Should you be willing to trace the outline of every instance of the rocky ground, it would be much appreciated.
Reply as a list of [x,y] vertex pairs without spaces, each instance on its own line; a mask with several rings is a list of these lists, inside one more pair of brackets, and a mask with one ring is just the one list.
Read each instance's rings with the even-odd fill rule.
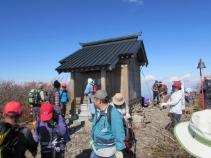
[[[132,107],[133,128],[134,128],[137,141],[135,153],[134,152],[134,147],[131,152],[126,154],[124,158],[135,158],[136,153],[136,158],[191,158],[178,144],[171,132],[167,131],[164,127],[170,121],[168,115],[168,109],[164,109],[160,110],[160,108],[152,105],[148,108],[144,108],[137,104]],[[73,125],[71,125],[71,141],[67,144],[66,155],[65,157],[72,158],[89,158],[90,152],[91,152],[89,144],[91,127],[91,122],[87,121],[83,127],[79,121],[75,121]],[[189,120],[190,116],[194,109],[193,107],[188,107],[185,115],[183,115],[182,120]],[[38,157],[40,157],[38,153]]]

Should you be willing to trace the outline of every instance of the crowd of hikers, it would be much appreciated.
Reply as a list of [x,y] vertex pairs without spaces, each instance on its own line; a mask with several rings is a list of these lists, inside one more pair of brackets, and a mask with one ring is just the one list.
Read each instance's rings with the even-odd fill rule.
[[0,124],[0,158],[25,158],[25,151],[29,150],[34,158],[37,153],[37,148],[39,144],[40,146],[41,158],[64,158],[65,150],[65,145],[70,139],[69,129],[65,123],[64,119],[66,111],[66,105],[69,100],[68,97],[67,87],[66,84],[60,84],[60,82],[56,80],[53,84],[49,92],[47,94],[43,89],[44,84],[40,83],[39,84],[37,89],[31,89],[28,95],[28,99],[31,110],[33,117],[34,122],[31,130],[25,127],[19,126],[18,122],[23,110],[21,103],[17,101],[10,101],[4,106],[3,111],[3,116],[4,120]]
[[[3,108],[3,116],[4,120],[0,123],[0,158],[24,158],[26,150],[29,150],[34,158],[37,154],[37,149],[39,144],[42,158],[65,158],[65,147],[68,141],[70,141],[70,132],[68,127],[65,123],[66,107],[69,100],[68,96],[67,85],[56,80],[53,84],[51,89],[46,94],[42,83],[39,83],[38,89],[33,89],[29,91],[28,100],[33,113],[34,125],[31,130],[18,124],[19,120],[23,112],[23,108],[20,102],[16,101],[9,101]],[[123,158],[124,152],[129,151],[136,142],[135,135],[131,123],[132,118],[131,118],[128,107],[122,94],[121,93],[117,93],[110,99],[106,91],[101,89],[97,90],[96,83],[92,78],[88,78],[87,84],[84,93],[87,99],[89,109],[92,116],[91,120],[92,124],[91,139],[90,143],[92,151],[90,158]],[[198,144],[195,142],[196,147],[201,146],[204,150],[206,149],[203,145],[210,145],[210,133],[201,135],[201,133],[197,133],[197,130],[205,129],[210,130],[210,123],[207,119],[207,116],[210,116],[210,110],[206,110],[192,115],[190,122],[179,124],[181,117],[185,110],[184,87],[181,81],[174,81],[172,85],[172,91],[169,98],[166,102],[161,101],[162,96],[167,95],[167,86],[161,82],[157,81],[156,80],[152,88],[154,103],[159,104],[160,108],[170,107],[169,116],[171,118],[171,122],[166,126],[166,130],[175,129],[175,134],[182,144],[191,150],[193,149],[187,139],[192,135],[196,140],[200,139]],[[196,152],[193,154],[207,156],[202,152]],[[201,120],[205,122],[203,124],[199,124]],[[204,152],[208,154],[209,152]]]
[[[34,158],[36,155],[38,146],[40,146],[41,158],[65,158],[65,147],[67,142],[70,141],[70,135],[68,127],[65,123],[65,118],[67,102],[69,101],[67,88],[66,84],[60,84],[60,82],[56,80],[52,85],[51,89],[48,92],[44,91],[44,85],[41,83],[38,84],[38,88],[31,89],[28,95],[28,100],[33,117],[33,128],[31,129],[19,125],[19,120],[23,112],[23,108],[20,102],[16,101],[9,101],[3,108],[3,116],[4,120],[0,123],[0,157],[21,158],[25,157],[26,150],[29,150]],[[130,122],[131,117],[127,108],[123,95],[120,93],[116,93],[110,101],[106,90],[98,90],[93,79],[89,78],[85,89],[84,94],[88,99],[88,103],[89,109],[92,114],[92,128],[90,145],[91,143],[92,152],[89,158],[99,158],[103,157],[112,158],[123,158],[123,150],[129,150],[135,142],[134,132],[132,128],[128,126]],[[128,137],[133,135],[133,141]]]

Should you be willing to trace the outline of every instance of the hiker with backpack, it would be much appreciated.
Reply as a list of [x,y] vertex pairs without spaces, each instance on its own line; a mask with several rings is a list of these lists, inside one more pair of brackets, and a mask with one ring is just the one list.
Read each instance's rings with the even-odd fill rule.
[[93,88],[93,84],[94,82],[92,78],[88,78],[88,81],[85,89],[84,94],[87,98],[88,106],[88,108],[92,116],[92,120],[93,119],[95,112],[95,110],[93,98],[93,91],[94,93]]
[[64,158],[65,151],[65,147],[66,143],[70,140],[68,130],[61,115],[56,112],[54,108],[50,103],[46,102],[45,102],[41,105],[40,112],[40,116],[39,120],[36,125],[35,130],[36,141],[40,143],[41,149],[41,158]]
[[158,87],[159,89],[158,85],[159,87],[159,83],[156,79],[152,87],[153,97],[153,99],[154,105],[159,104],[160,100],[159,95],[159,91]]
[[41,96],[40,95],[40,91],[36,89],[31,89],[28,95],[28,99],[29,105],[30,106],[32,110],[33,120],[34,120],[36,121],[39,116],[39,109],[42,102]]
[[38,119],[39,115],[39,109],[42,102],[46,101],[46,95],[43,89],[43,83],[41,82],[38,83],[38,88],[36,89],[31,89],[28,95],[28,100],[29,104],[32,109],[33,120],[36,121]]
[[18,123],[20,116],[21,118],[22,110],[22,106],[20,102],[14,101],[10,101],[4,106],[3,111],[3,116],[4,120],[0,123],[0,157],[3,158],[25,158],[25,154],[26,150],[29,150],[31,154],[35,157],[37,152],[37,144],[33,138],[31,131],[28,128],[20,126]]
[[112,101],[111,105],[112,105],[121,113],[125,120],[126,120],[131,117],[129,113],[129,110],[127,106],[126,107],[126,103],[122,94],[121,93],[117,93],[112,97]]
[[161,103],[160,106],[162,108],[169,106],[170,106],[170,110],[168,115],[171,119],[171,122],[164,128],[168,130],[169,130],[173,128],[174,128],[174,126],[180,122],[181,116],[183,112],[184,108],[183,110],[183,93],[181,89],[182,86],[181,81],[174,81],[172,87],[172,93],[170,97],[166,103]]
[[99,90],[95,93],[94,97],[94,101],[96,109],[97,109],[93,119],[92,132],[91,136],[92,138],[91,142],[92,150],[93,150],[91,154],[90,158],[123,158],[123,154],[122,152],[125,147],[124,141],[125,139],[125,134],[123,124],[123,118],[121,114],[116,109],[116,108],[109,104],[109,99],[106,91],[104,90]]
[[93,82],[92,78],[88,78],[86,87],[84,93],[84,95],[88,97],[88,103],[93,103]]
[[129,109],[126,109],[126,103],[122,94],[121,93],[117,93],[112,97],[112,101],[111,105],[115,107],[121,114],[123,117],[123,122],[125,134],[125,140],[124,140],[126,148],[125,149],[126,151],[130,151],[130,149],[131,149],[134,144],[135,146],[136,140],[134,131],[132,127],[132,119],[129,113]]
[[62,112],[61,113],[60,100],[60,89],[61,85],[59,81],[57,80],[55,80],[53,84],[53,89],[50,90],[49,95],[49,101],[54,107],[54,108],[57,112],[57,113],[61,114]]
[[66,106],[67,102],[69,102],[68,92],[66,88],[67,88],[67,87],[66,83],[62,83],[61,87],[62,89],[60,91],[60,107],[62,111],[62,116],[65,117],[66,113]]

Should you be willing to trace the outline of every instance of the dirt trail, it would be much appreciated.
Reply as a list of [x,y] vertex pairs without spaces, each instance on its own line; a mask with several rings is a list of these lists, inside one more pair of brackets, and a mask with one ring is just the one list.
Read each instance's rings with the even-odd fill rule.
[[[170,121],[167,115],[168,113],[168,109],[160,110],[161,109],[155,106],[151,106],[147,108],[139,108],[140,110],[136,110],[136,113],[135,112],[133,116],[133,120],[137,141],[137,153],[136,151],[137,158],[145,158],[149,157],[149,158],[153,157],[151,152],[151,148],[154,147],[156,147],[157,143],[159,143],[160,132],[163,130],[164,130],[165,125]],[[139,111],[139,113],[137,113],[137,111]]]

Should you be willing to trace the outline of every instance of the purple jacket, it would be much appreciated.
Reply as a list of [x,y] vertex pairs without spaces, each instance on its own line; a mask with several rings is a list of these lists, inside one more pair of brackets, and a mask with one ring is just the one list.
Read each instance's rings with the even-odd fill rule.
[[51,151],[56,147],[60,147],[61,150],[64,150],[65,148],[65,146],[64,137],[67,131],[67,129],[65,125],[64,121],[61,115],[58,115],[57,117],[57,121],[48,121],[50,122],[36,121],[38,122],[35,128],[36,140],[36,141],[40,143],[41,147],[41,152],[46,152]]

